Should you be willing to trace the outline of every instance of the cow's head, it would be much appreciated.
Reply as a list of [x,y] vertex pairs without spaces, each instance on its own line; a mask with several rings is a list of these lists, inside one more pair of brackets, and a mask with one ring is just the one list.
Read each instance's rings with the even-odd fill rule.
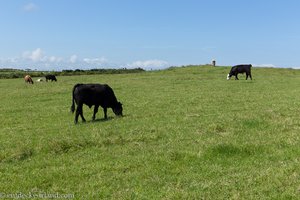
[[230,79],[232,75],[232,74],[229,73],[227,76],[227,80],[231,80]]
[[227,76],[227,80],[231,80],[230,79],[234,74],[235,76],[236,71],[236,67],[232,67],[228,75]]
[[123,116],[122,111],[123,111],[122,104],[119,102],[117,102],[117,103],[113,109],[113,112],[116,114],[114,115]]

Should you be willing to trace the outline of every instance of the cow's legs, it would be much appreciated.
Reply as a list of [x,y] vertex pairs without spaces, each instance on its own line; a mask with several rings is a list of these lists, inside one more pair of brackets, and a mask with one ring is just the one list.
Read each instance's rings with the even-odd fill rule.
[[235,76],[235,80],[239,80],[238,77],[237,73]]
[[83,122],[85,122],[86,121],[83,115],[83,108],[82,110],[83,104],[78,104],[76,111],[75,120],[75,125],[78,121],[79,114],[81,117]]
[[94,107],[94,111],[92,119],[95,120],[96,114],[98,111],[99,105],[95,105]]
[[103,108],[104,114],[104,119],[107,119],[107,108],[105,108],[107,107]]
[[246,81],[248,79],[248,75],[252,81],[252,78],[251,73],[247,73],[246,76]]
[[77,106],[76,110],[74,123],[77,124],[78,120],[79,112],[80,112],[78,108],[80,106]]
[[87,122],[86,121],[83,115],[83,110],[81,105],[81,110],[80,115],[82,119],[83,122]]

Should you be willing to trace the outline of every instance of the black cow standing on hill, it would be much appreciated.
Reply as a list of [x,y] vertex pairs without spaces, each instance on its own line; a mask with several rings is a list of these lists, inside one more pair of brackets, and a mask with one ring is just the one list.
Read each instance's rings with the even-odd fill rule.
[[48,81],[49,80],[53,81],[57,81],[57,80],[55,76],[55,75],[50,74],[45,76],[47,83]]
[[238,74],[241,73],[246,73],[246,79],[247,81],[249,75],[252,81],[251,69],[252,65],[250,64],[244,64],[242,65],[237,65],[232,67],[227,77],[227,81],[228,80],[232,77],[230,76],[235,76],[235,80],[239,80],[238,78]]
[[71,110],[73,114],[75,110],[75,103],[74,105],[75,101],[77,105],[75,117],[75,125],[78,121],[79,114],[81,117],[83,122],[85,122],[86,121],[83,115],[83,104],[85,104],[91,108],[94,104],[94,109],[93,118],[91,119],[95,120],[95,116],[98,111],[99,106],[103,107],[104,114],[104,118],[107,119],[107,108],[112,108],[113,112],[117,115],[123,116],[122,115],[122,110],[123,112],[122,103],[118,102],[116,97],[111,87],[106,84],[76,84],[73,89],[72,96],[72,103]]

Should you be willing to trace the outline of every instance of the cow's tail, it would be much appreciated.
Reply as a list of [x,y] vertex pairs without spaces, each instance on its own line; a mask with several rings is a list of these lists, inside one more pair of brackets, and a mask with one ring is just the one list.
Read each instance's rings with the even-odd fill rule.
[[75,89],[79,86],[83,84],[77,84],[73,87],[72,94],[72,102],[71,111],[73,114],[75,110],[75,106],[74,93]]

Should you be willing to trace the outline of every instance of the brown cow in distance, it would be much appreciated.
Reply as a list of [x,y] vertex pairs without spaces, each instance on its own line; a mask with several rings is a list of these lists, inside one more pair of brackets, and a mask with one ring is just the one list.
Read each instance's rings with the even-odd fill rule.
[[34,83],[30,75],[27,75],[23,78],[25,79],[25,83],[29,83],[34,84]]

